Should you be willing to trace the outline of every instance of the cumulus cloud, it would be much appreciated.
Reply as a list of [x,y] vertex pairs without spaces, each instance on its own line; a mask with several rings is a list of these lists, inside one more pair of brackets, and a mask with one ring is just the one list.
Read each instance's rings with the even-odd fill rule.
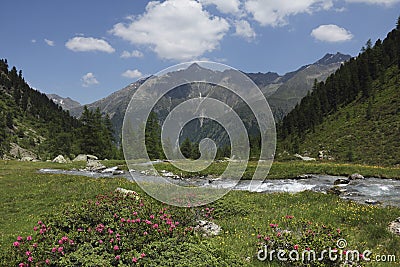
[[131,52],[127,51],[123,51],[121,55],[121,58],[131,58],[133,57],[137,58],[141,58],[145,55],[143,53],[137,50],[135,50]]
[[81,80],[82,80],[82,86],[85,87],[90,87],[88,86],[99,84],[99,83],[94,74],[90,72],[84,75],[83,76]]
[[54,41],[48,39],[44,39],[45,43],[50,46],[55,46],[55,45]]
[[252,15],[253,19],[260,23],[263,26],[282,26],[287,24],[287,17],[301,13],[312,13],[319,10],[327,10],[333,7],[333,0],[295,0],[297,1],[289,0],[247,0],[245,3],[245,7],[246,11]]
[[108,53],[112,53],[116,51],[115,50],[107,41],[90,37],[74,37],[66,42],[65,46],[69,49],[75,52],[76,52],[99,51]]
[[240,1],[238,0],[200,0],[200,4],[201,3],[206,6],[207,5],[215,5],[218,10],[222,13],[229,14],[238,14],[240,11]]
[[136,70],[127,70],[123,73],[122,74],[123,78],[124,77],[133,79],[143,77],[143,75],[139,70],[135,69]]
[[150,47],[160,58],[173,60],[182,61],[198,58],[206,52],[212,51],[218,48],[220,42],[230,27],[228,22],[223,18],[210,15],[207,11],[203,10],[201,3],[193,0],[168,0],[163,2],[153,1],[147,4],[145,13],[132,19],[129,23],[117,23],[110,32],[115,35],[136,45],[145,45]]
[[236,30],[235,33],[235,35],[240,36],[248,40],[251,40],[255,38],[256,36],[256,34],[254,30],[251,26],[248,21],[244,20],[239,20],[234,22]]
[[353,36],[350,31],[347,30],[336,25],[330,24],[328,25],[321,25],[318,27],[312,30],[311,35],[312,36],[316,39],[321,41],[330,42],[342,42],[350,40],[354,37]]
[[346,2],[353,3],[358,3],[373,4],[384,5],[389,6],[398,3],[400,3],[400,0],[346,0]]

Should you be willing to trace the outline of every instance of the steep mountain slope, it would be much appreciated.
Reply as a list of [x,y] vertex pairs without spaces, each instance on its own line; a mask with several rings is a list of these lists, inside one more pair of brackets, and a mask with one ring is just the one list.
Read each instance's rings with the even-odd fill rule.
[[307,154],[316,157],[323,154],[325,158],[332,158],[342,161],[352,161],[362,163],[384,165],[400,165],[400,95],[399,91],[400,81],[400,30],[399,26],[389,33],[384,41],[378,40],[373,47],[370,40],[357,58],[351,60],[345,64],[333,75],[328,78],[325,83],[316,84],[313,92],[303,99],[300,104],[285,117],[279,129],[281,141],[279,147],[279,152],[288,151],[295,153]]
[[292,110],[295,106],[311,90],[315,80],[319,81],[325,81],[327,77],[333,73],[345,62],[351,58],[351,56],[338,53],[336,54],[326,54],[323,58],[312,64],[302,67],[295,72],[287,74],[281,78],[282,83],[276,91],[268,97],[269,103],[275,115],[275,119],[281,120],[288,112]]
[[[65,137],[74,135],[74,130],[78,127],[79,122],[51,100],[44,94],[30,88],[22,76],[22,71],[17,72],[15,66],[9,70],[7,60],[0,60],[0,153],[0,157],[6,156],[17,157],[29,156],[33,158],[45,158],[49,155],[53,155],[59,152],[64,152],[64,148],[68,143]],[[62,138],[59,134],[63,134]],[[61,138],[55,138],[56,136]]]
[[79,107],[82,105],[79,102],[72,99],[68,97],[66,98],[60,96],[56,94],[46,94],[48,98],[54,102],[55,103],[59,105],[65,110],[68,110]]
[[22,75],[22,71],[18,71],[14,66],[10,71],[6,60],[0,60],[0,158],[14,158],[30,160],[37,159],[52,159],[59,154],[70,157],[81,153],[92,154],[104,158],[113,158],[117,156],[117,150],[113,142],[110,123],[107,117],[102,117],[100,111],[91,111],[85,110],[80,120],[70,116],[68,111],[63,110],[60,105],[56,104],[44,94],[29,87]]

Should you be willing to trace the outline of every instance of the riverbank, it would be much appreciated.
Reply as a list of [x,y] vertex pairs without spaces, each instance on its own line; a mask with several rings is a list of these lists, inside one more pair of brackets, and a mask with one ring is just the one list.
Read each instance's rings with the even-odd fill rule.
[[[366,177],[400,179],[400,168],[363,165],[343,163],[327,162],[318,162],[295,161],[280,162],[274,161],[268,174],[267,179],[295,179],[305,174],[313,174],[339,176],[348,176],[355,173],[359,173]],[[211,176],[217,176],[221,175],[229,162],[214,162],[206,169],[202,171],[194,173],[183,172],[174,167],[170,162],[162,162],[154,165],[157,170],[166,170],[168,171],[186,178],[190,177]],[[257,166],[257,162],[251,161],[243,175],[243,180],[251,179],[254,172]]]
[[[326,225],[340,230],[349,244],[349,248],[362,250],[369,249],[375,254],[394,254],[400,259],[397,249],[400,245],[400,238],[388,232],[387,227],[388,223],[400,216],[400,209],[391,207],[379,207],[367,205],[362,205],[342,200],[336,196],[310,192],[305,192],[294,194],[284,193],[262,194],[238,191],[231,191],[226,196],[206,207],[212,210],[211,214],[213,221],[222,227],[223,233],[214,238],[206,239],[200,238],[197,242],[215,247],[224,255],[235,255],[242,265],[259,266],[265,266],[266,262],[259,262],[255,256],[257,252],[257,234],[263,234],[270,224],[286,225],[286,216],[293,216],[298,220],[308,221],[317,226]],[[0,183],[0,249],[3,253],[10,250],[17,236],[26,236],[31,233],[38,220],[43,220],[63,211],[67,207],[80,207],[83,201],[94,199],[96,195],[113,191],[118,187],[124,188],[136,191],[147,201],[152,201],[137,185],[122,178],[111,179],[107,178],[93,179],[88,177],[36,173],[39,168],[61,168],[65,169],[80,168],[82,163],[65,164],[43,163],[28,163],[12,161],[1,162]],[[315,166],[296,162],[297,170],[288,172],[293,174],[302,173],[310,173],[300,166]],[[358,172],[365,174],[356,166],[340,166],[336,170],[343,167],[352,172]],[[107,166],[117,165],[121,162],[105,162]],[[176,209],[178,215],[186,209]],[[286,163],[279,167],[283,170]],[[320,168],[325,165],[315,165]],[[161,204],[154,203],[154,207]]]

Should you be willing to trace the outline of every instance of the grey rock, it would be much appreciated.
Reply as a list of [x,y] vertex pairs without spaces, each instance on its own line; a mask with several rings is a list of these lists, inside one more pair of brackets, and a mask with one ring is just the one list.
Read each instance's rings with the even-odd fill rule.
[[99,172],[107,168],[105,166],[100,162],[97,160],[88,159],[85,170],[88,171]]
[[388,228],[389,232],[390,232],[396,235],[400,236],[400,217],[398,218],[393,221],[389,223]]
[[22,156],[21,161],[28,161],[29,162],[34,161],[34,158],[27,156],[24,157],[23,158]]
[[313,158],[306,156],[302,156],[298,154],[295,154],[294,156],[304,161],[317,161],[315,160],[317,159]]
[[86,161],[90,159],[93,160],[98,160],[98,158],[96,156],[92,155],[79,154],[78,156],[73,159],[74,162],[79,161]]
[[57,163],[63,164],[68,163],[68,160],[66,158],[65,159],[63,155],[58,155],[57,157],[52,160],[52,162]]
[[366,204],[375,205],[381,204],[381,202],[377,200],[372,199],[369,199],[365,200],[365,202]]
[[364,176],[358,173],[355,173],[349,176],[350,181],[351,180],[354,180],[365,179]]
[[296,179],[308,179],[313,178],[313,175],[309,174],[303,174],[298,176],[297,175]]
[[117,175],[125,173],[121,170],[120,170],[118,166],[114,166],[116,167],[107,168],[101,171],[101,173],[110,173],[114,175]]
[[204,220],[200,220],[198,221],[197,222],[197,226],[193,229],[197,232],[201,233],[204,237],[208,237],[215,236],[219,235],[222,230],[222,228],[218,225],[212,222]]
[[344,190],[337,186],[335,186],[327,190],[327,193],[330,194],[336,195],[338,196],[345,192],[347,190]]
[[334,181],[334,185],[345,185],[350,183],[350,179],[346,179],[340,178]]

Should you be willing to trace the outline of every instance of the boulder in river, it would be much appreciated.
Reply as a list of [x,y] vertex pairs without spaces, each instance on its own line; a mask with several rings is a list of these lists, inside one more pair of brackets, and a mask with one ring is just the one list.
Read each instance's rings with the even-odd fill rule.
[[340,178],[334,181],[334,185],[345,185],[350,183],[350,179],[349,178],[345,179],[344,178]]
[[298,179],[309,179],[315,177],[311,174],[301,174],[303,175],[299,175],[295,178]]
[[88,159],[85,170],[88,171],[99,172],[105,169],[106,169],[106,165],[105,167],[100,161],[96,160]]
[[357,180],[364,179],[364,176],[358,173],[353,173],[355,174],[351,174],[348,178],[351,180]]
[[326,191],[328,192],[326,193],[336,195],[338,196],[347,191],[346,189],[341,188],[337,186],[334,186]]
[[101,173],[110,173],[114,175],[119,175],[125,173],[121,170],[120,170],[118,166],[114,166],[116,167],[107,168],[101,171]]
[[367,204],[374,205],[382,204],[380,201],[372,199],[369,199],[365,200],[366,205]]

